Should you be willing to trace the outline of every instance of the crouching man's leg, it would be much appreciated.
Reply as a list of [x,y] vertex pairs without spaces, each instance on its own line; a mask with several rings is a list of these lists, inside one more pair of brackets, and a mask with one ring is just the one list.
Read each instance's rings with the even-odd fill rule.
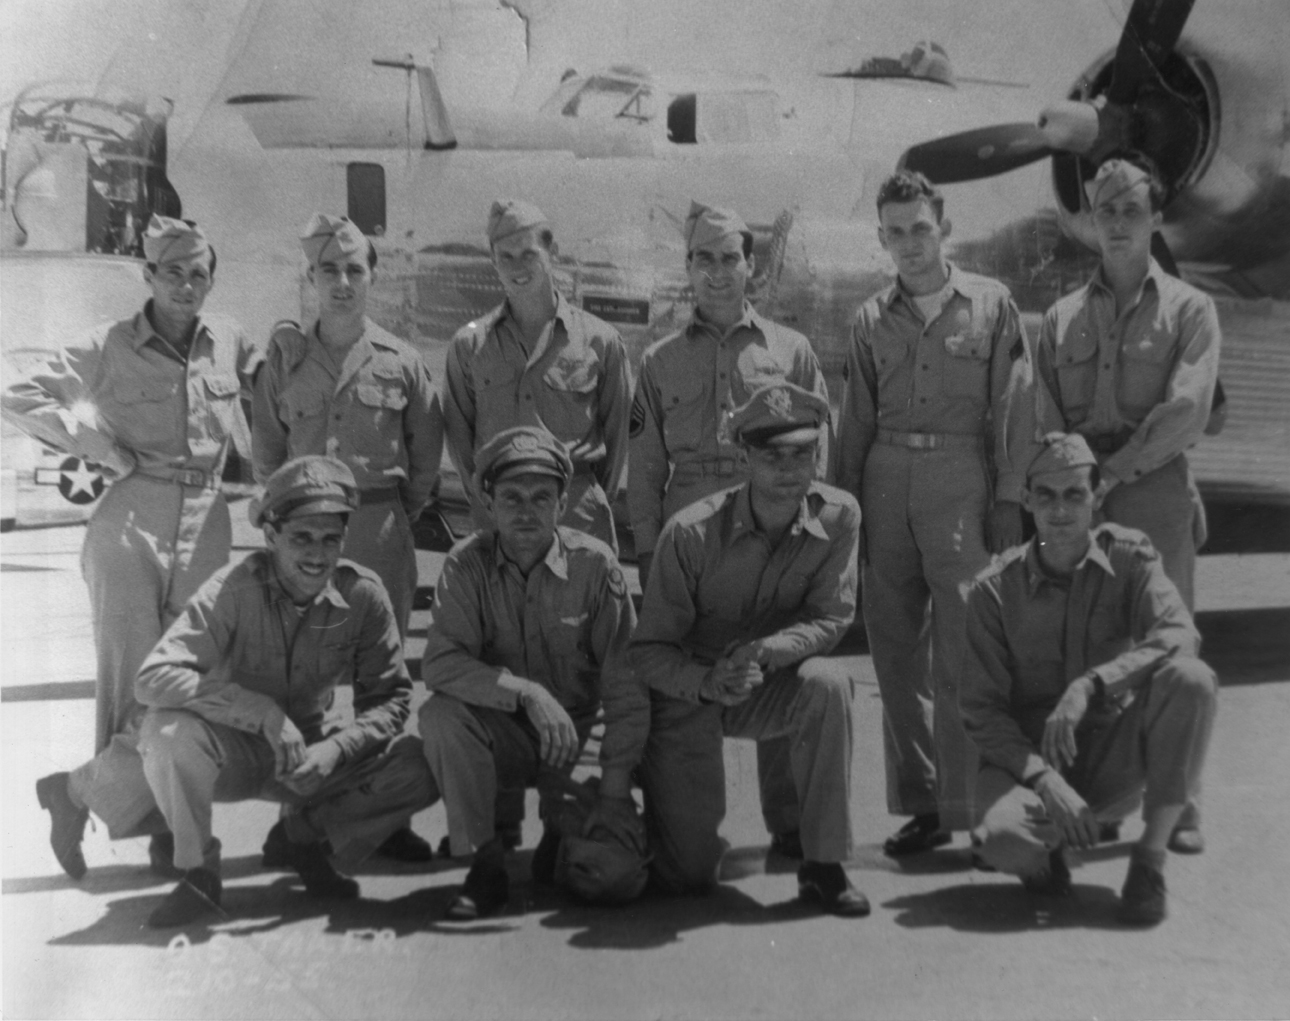
[[1087,780],[1088,801],[1101,816],[1101,805],[1109,801],[1128,776],[1144,784],[1144,832],[1132,850],[1130,866],[1121,895],[1119,919],[1129,924],[1158,924],[1167,914],[1164,870],[1167,844],[1199,787],[1217,705],[1217,680],[1211,668],[1197,659],[1176,656],[1163,661],[1126,710],[1116,730],[1115,740],[1099,752]]
[[522,712],[514,713],[469,705],[449,695],[436,694],[421,707],[419,718],[425,757],[444,800],[453,857],[474,856],[462,891],[448,907],[447,917],[452,920],[469,920],[497,912],[509,901],[509,880],[505,865],[505,845],[496,830],[497,790],[521,789],[536,782],[540,765],[538,735]]
[[726,809],[724,764],[722,754],[722,710],[720,705],[693,703],[651,691],[651,726],[640,769],[647,832],[652,853],[651,884],[661,892],[669,894],[702,894],[714,888],[723,847],[717,833]]
[[976,850],[985,863],[999,872],[1018,876],[1030,892],[1061,895],[1070,891],[1070,874],[1061,847],[1061,835],[1038,794],[1019,784],[1009,773],[995,766],[983,765],[976,780],[976,801],[981,821],[973,834],[980,844]]
[[789,737],[791,767],[801,809],[801,831],[804,860],[798,871],[799,895],[805,901],[817,903],[831,913],[855,917],[867,915],[871,909],[866,897],[852,886],[843,865],[853,850],[850,811],[850,780],[853,736],[852,717],[854,678],[842,661],[816,657],[804,661],[795,667],[770,674],[747,701],[724,712],[726,734],[763,740],[783,735]]
[[174,866],[184,874],[179,883],[147,920],[151,927],[181,926],[218,911],[221,902],[220,843],[212,833],[212,807],[214,800],[236,800],[253,797],[273,774],[274,758],[271,747],[263,738],[204,720],[199,715],[181,710],[154,710],[147,712],[140,727],[139,748],[148,785],[174,836]]

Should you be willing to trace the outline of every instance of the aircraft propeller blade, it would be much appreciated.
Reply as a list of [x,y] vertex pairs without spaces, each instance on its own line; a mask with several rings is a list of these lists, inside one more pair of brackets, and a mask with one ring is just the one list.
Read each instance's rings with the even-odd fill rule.
[[1029,123],[1012,123],[971,130],[918,144],[905,151],[898,164],[901,168],[922,172],[934,183],[943,184],[974,180],[997,175],[1049,156],[1054,152],[1046,137],[1036,125]]
[[1157,70],[1174,49],[1196,0],[1135,0],[1131,9],[1119,42],[1114,60],[1112,81],[1107,93],[1108,103],[1127,106],[1135,101],[1143,85],[1157,74]]

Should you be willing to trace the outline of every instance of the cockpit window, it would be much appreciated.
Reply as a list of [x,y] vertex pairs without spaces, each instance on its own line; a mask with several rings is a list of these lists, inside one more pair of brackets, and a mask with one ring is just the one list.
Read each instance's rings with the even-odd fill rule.
[[561,108],[562,116],[602,120],[624,118],[644,122],[653,117],[652,91],[646,83],[632,79],[597,75],[587,79],[582,86]]

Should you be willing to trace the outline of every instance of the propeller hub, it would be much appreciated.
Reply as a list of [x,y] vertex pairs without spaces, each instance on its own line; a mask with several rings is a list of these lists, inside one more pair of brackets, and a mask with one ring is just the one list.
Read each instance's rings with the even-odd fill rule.
[[1050,105],[1039,115],[1038,127],[1049,147],[1056,150],[1080,154],[1085,154],[1092,150],[1099,137],[1099,118],[1097,109],[1091,103],[1074,101],[1060,101]]

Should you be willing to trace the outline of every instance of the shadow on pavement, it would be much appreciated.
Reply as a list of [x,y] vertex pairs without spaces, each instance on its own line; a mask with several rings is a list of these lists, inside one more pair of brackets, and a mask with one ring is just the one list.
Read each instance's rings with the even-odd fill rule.
[[50,940],[50,946],[122,945],[165,947],[181,933],[192,946],[208,942],[217,933],[236,938],[263,934],[314,918],[327,917],[326,932],[337,937],[388,930],[398,937],[427,930],[429,921],[441,917],[455,889],[448,887],[426,887],[392,900],[360,898],[349,901],[319,899],[306,895],[295,877],[281,876],[266,885],[225,886],[219,914],[185,927],[152,930],[145,925],[149,915],[161,902],[170,886],[145,895],[125,897],[108,903],[106,914],[86,928]]
[[1273,608],[1199,612],[1195,618],[1203,640],[1200,657],[1218,673],[1221,687],[1290,680],[1290,608]]
[[710,895],[693,897],[649,897],[621,907],[597,907],[564,900],[553,913],[540,921],[546,929],[574,930],[568,941],[570,946],[587,949],[618,949],[629,950],[659,948],[678,942],[683,933],[711,926],[732,925],[774,925],[819,917],[818,909],[793,900],[764,905],[734,887],[720,884]]
[[[84,879],[78,883],[63,873],[46,876],[4,879],[0,891],[4,895],[35,893],[69,889],[81,890],[93,896],[162,886],[167,892],[175,880],[159,877],[150,872],[146,864],[135,865],[91,866]],[[261,873],[260,855],[224,859],[221,865],[221,874],[224,881],[242,879]]]
[[1076,883],[1069,897],[1045,897],[1028,894],[1017,880],[1009,878],[994,882],[965,884],[897,897],[883,903],[883,907],[895,912],[896,924],[909,928],[945,927],[961,932],[984,933],[1009,933],[1031,930],[1075,928],[1100,929],[1124,929],[1113,917],[1120,899],[1116,891],[1103,887]]

